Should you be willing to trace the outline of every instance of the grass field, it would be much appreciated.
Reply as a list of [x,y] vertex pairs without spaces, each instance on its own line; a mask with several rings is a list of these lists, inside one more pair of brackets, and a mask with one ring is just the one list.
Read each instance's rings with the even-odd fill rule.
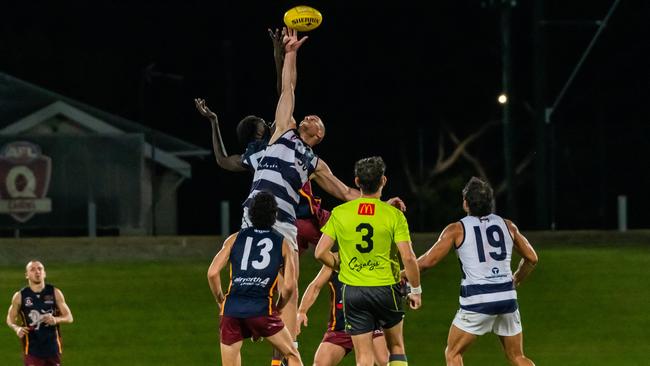
[[[62,289],[75,317],[75,324],[62,326],[64,341],[64,362],[65,366],[80,365],[219,365],[217,308],[210,293],[205,276],[211,257],[200,259],[183,258],[175,260],[80,263],[44,259],[49,281]],[[650,317],[646,314],[650,301],[650,287],[646,282],[650,268],[650,246],[641,244],[557,245],[537,245],[540,262],[537,269],[518,291],[525,338],[525,353],[539,365],[648,365],[650,351]],[[423,275],[423,308],[406,312],[405,337],[410,365],[444,365],[443,351],[450,322],[457,308],[459,273],[455,255],[451,253],[443,262]],[[300,336],[300,348],[304,363],[310,365],[326,324],[328,294],[324,292],[310,312],[310,325]],[[469,350],[465,359],[467,365],[507,365],[495,335],[485,335]],[[13,292],[24,284],[23,265],[5,264],[0,267],[0,301],[4,302],[3,318]],[[0,365],[22,365],[18,338],[5,326],[0,333]],[[246,341],[243,354],[243,365],[267,365],[271,347],[266,342],[254,344]],[[305,287],[320,267],[306,254],[301,261],[301,289]],[[353,355],[349,355],[341,365],[354,365]]]

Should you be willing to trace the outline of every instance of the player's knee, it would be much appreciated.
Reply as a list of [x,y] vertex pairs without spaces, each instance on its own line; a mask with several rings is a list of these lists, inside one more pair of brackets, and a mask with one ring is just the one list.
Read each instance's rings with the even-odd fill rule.
[[447,346],[444,351],[445,357],[448,363],[457,359],[460,357],[462,357],[459,351],[460,350],[457,350],[448,346]]
[[383,366],[388,364],[389,360],[388,354],[382,354],[380,355],[375,355],[375,360],[374,358],[375,364],[375,365],[379,365]]
[[374,357],[371,353],[371,355],[361,355],[361,356],[357,358],[357,365],[369,366],[373,366],[374,364]]

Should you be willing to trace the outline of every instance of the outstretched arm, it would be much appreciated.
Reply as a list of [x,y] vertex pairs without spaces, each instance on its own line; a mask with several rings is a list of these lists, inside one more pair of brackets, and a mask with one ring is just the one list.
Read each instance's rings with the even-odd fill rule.
[[298,320],[299,328],[303,326],[308,326],[308,320],[307,313],[316,300],[322,288],[327,284],[332,272],[332,268],[323,265],[321,269],[317,275],[307,287],[302,297],[298,311]]
[[295,97],[294,93],[297,68],[296,70],[297,51],[307,38],[306,36],[299,40],[296,30],[284,28],[285,35],[283,39],[285,53],[284,62],[282,70],[282,86],[280,96],[276,110],[275,119],[275,131],[270,140],[270,144],[274,142],[289,129],[295,128],[295,121],[293,118],[293,112],[295,105]]
[[293,250],[288,244],[287,240],[283,240],[282,249],[284,272],[284,286],[282,286],[277,306],[280,310],[285,306],[297,290],[296,272],[296,268],[294,263]]
[[241,155],[234,155],[228,156],[225,147],[220,130],[218,119],[216,113],[212,112],[207,106],[204,99],[196,98],[194,100],[197,109],[202,115],[210,120],[212,128],[212,137],[213,149],[217,164],[224,169],[235,172],[242,172],[247,170],[241,165]]
[[348,201],[356,199],[361,196],[361,192],[358,190],[348,186],[345,184],[333,174],[327,163],[323,160],[319,159],[317,166],[311,178],[323,189],[328,193],[337,198],[344,201]]
[[234,233],[225,240],[222,248],[215,256],[208,270],[207,275],[209,286],[216,300],[220,307],[224,300],[225,296],[222,289],[220,275],[221,271],[228,261],[231,251],[233,245],[238,233]]
[[509,220],[505,220],[507,226],[513,238],[514,249],[522,256],[522,258],[513,276],[514,286],[518,287],[521,283],[534,269],[538,262],[538,257],[532,246],[527,239],[527,238],[522,235],[515,224]]
[[[285,53],[283,41],[284,34],[285,33],[276,28],[275,31],[268,29],[269,35],[272,41],[274,53],[273,52],[276,71],[276,88],[279,97],[282,92],[282,72],[284,61]],[[295,77],[293,81],[292,79],[292,83],[295,87],[296,83]]]
[[418,266],[421,272],[424,270],[434,266],[448,254],[451,249],[459,241],[463,234],[462,224],[455,222],[456,223],[449,224],[441,233],[435,244],[424,254],[417,259]]

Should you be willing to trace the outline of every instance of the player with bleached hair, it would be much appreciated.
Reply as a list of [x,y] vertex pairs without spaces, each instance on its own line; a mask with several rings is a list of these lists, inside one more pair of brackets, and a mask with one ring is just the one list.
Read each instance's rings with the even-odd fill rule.
[[34,366],[61,366],[62,342],[59,325],[73,322],[73,316],[60,289],[46,282],[46,273],[44,265],[39,260],[32,260],[26,264],[25,276],[29,285],[15,293],[8,311],[6,322],[21,340],[23,344],[23,356],[25,365]]
[[[417,260],[420,271],[434,266],[454,248],[461,264],[462,274],[460,295],[459,299],[460,307],[450,327],[445,352],[446,363],[450,366],[463,365],[463,354],[479,336],[492,331],[498,335],[507,358],[512,365],[535,365],[523,352],[523,335],[516,289],[535,267],[538,261],[537,254],[527,239],[519,231],[514,223],[493,213],[494,204],[493,191],[489,184],[473,176],[463,190],[463,207],[468,215],[457,222],[449,224],[442,232],[436,243],[423,255]],[[513,248],[522,258],[513,276],[510,266]]]

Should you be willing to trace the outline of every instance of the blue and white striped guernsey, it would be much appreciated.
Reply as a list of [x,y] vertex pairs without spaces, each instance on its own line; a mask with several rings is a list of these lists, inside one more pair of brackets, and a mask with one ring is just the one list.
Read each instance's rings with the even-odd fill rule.
[[512,272],[510,266],[513,244],[513,240],[505,222],[502,218],[493,214],[483,217],[468,216],[460,220],[464,230],[464,238],[462,244],[456,250],[461,265],[462,275],[460,294],[459,300],[461,309],[490,315],[514,312],[518,308],[516,291],[512,279]]
[[314,153],[309,145],[300,139],[297,130],[292,129],[287,131],[276,141],[266,147],[256,167],[250,194],[243,204],[246,213],[256,193],[262,191],[268,191],[274,195],[278,203],[278,221],[295,225],[296,215],[296,209],[300,200],[299,190],[307,181],[316,168],[319,159]]

